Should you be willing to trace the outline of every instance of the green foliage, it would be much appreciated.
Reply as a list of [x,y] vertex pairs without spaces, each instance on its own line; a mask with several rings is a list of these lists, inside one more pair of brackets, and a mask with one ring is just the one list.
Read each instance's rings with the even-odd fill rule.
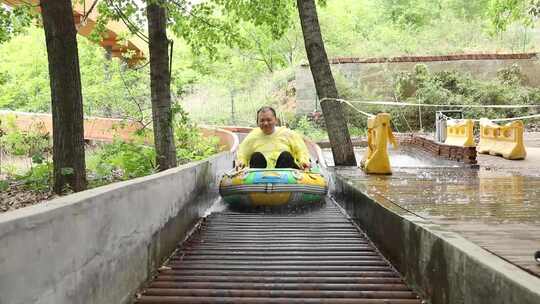
[[52,142],[49,134],[42,131],[44,128],[40,125],[34,125],[27,131],[19,130],[15,123],[15,117],[11,116],[5,116],[0,119],[0,149],[9,154],[17,156],[25,156],[30,157],[38,161],[43,161],[46,155],[52,151]]
[[198,129],[196,124],[190,119],[188,114],[182,107],[177,105],[174,109],[175,119],[174,117],[173,124],[178,163],[183,164],[191,161],[204,159],[218,152],[218,139],[214,137],[204,137]]
[[10,41],[0,46],[0,57],[3,59],[0,65],[0,86],[0,108],[22,111],[41,112],[50,112],[50,86],[48,74],[47,56],[45,42],[44,34],[42,29],[29,28],[27,35],[15,37]]
[[11,39],[12,37],[24,32],[25,28],[29,26],[33,17],[31,5],[24,5],[14,8],[9,9],[1,5],[0,6],[0,44],[5,42]]
[[94,179],[102,183],[111,182],[117,180],[126,180],[151,174],[155,172],[156,168],[155,159],[156,156],[154,147],[147,146],[141,143],[141,140],[132,142],[127,142],[120,140],[115,140],[114,142],[103,145],[99,151],[94,155],[92,160],[89,161],[89,169],[94,172],[96,176]]
[[290,128],[296,131],[313,140],[318,141],[323,140],[328,138],[326,131],[309,120],[307,116],[299,116],[296,121],[294,121],[290,124]]
[[516,64],[513,65],[507,68],[500,69],[497,73],[497,77],[500,82],[506,85],[512,86],[516,86],[523,85],[523,83],[527,80],[525,76],[521,73],[521,67]]
[[409,27],[412,28],[416,28],[425,26],[429,24],[431,19],[440,17],[440,4],[435,1],[425,0],[412,1],[408,0],[382,0],[381,5],[391,22],[405,28]]
[[489,8],[489,15],[494,32],[503,32],[513,23],[518,23],[529,27],[533,27],[538,16],[540,16],[540,1],[536,0],[491,0]]
[[[150,131],[146,129],[135,137],[133,141],[125,141],[117,139],[110,143],[102,145],[87,158],[87,167],[90,173],[90,182],[91,186],[97,186],[120,180],[126,180],[151,174],[156,172],[156,165],[155,161],[156,157],[155,149],[147,144],[148,140],[151,136]],[[217,138],[207,138],[202,136],[194,122],[190,120],[188,114],[181,107],[177,106],[173,108],[174,116],[173,123],[175,131],[175,142],[177,149],[177,156],[180,164],[203,159],[217,153],[218,149]]]
[[[443,104],[450,105],[454,104],[477,105],[505,104],[517,105],[536,104],[540,95],[540,89],[523,86],[523,77],[519,66],[515,65],[498,71],[498,79],[490,81],[474,79],[470,75],[452,71],[430,72],[425,65],[417,65],[412,73],[400,73],[396,75],[394,87],[398,100],[409,100],[427,104]],[[488,117],[486,118],[514,117],[528,114],[528,108],[500,109],[488,108],[463,108],[465,117],[475,118]],[[406,107],[397,109],[389,109],[397,123],[398,128],[406,128],[404,124],[399,122],[396,117],[404,116],[414,129],[419,129],[418,109],[413,107]],[[423,127],[429,129],[433,128],[436,108],[421,108]],[[408,93],[413,92],[412,94],[404,94],[403,87],[410,86]]]
[[0,167],[0,171],[5,175],[8,177],[12,177],[18,174],[18,168],[15,164],[11,163],[3,163]]
[[0,180],[0,191],[4,191],[8,190],[9,186],[9,182],[5,180]]
[[52,189],[53,183],[53,166],[52,162],[46,162],[32,167],[29,171],[21,175],[16,175],[16,180],[23,183],[24,187],[27,189],[37,191],[48,191]]
[[[150,120],[150,94],[148,72],[148,67],[136,70],[127,68],[125,64],[117,59],[107,60],[103,49],[83,38],[79,37],[78,44],[81,72],[84,112],[86,116],[97,116],[123,118],[139,122],[145,126]],[[0,108],[28,112],[50,112],[51,103],[47,56],[43,31],[39,28],[30,28],[27,35],[15,37],[12,41],[0,46],[0,56],[4,59],[0,65]],[[177,90],[173,83],[172,89]]]

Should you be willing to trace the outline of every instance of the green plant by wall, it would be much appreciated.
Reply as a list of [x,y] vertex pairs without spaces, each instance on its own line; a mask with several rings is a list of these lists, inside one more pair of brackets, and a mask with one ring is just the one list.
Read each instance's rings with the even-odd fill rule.
[[126,180],[147,175],[154,173],[156,168],[155,159],[156,155],[153,147],[145,145],[139,140],[128,142],[117,139],[110,143],[104,144],[98,152],[90,158],[88,167],[95,176],[92,176],[93,183],[102,184],[119,180]]
[[176,105],[173,109],[174,115],[173,126],[174,130],[175,142],[177,150],[177,158],[180,165],[191,161],[203,159],[215,154],[219,151],[218,140],[216,137],[204,137],[199,130],[195,122],[191,120],[188,114],[180,105]]
[[19,129],[15,122],[15,117],[11,116],[0,117],[0,149],[5,153],[16,156],[26,156],[37,160],[39,159],[44,160],[48,154],[52,151],[52,141],[49,134],[42,131],[45,128],[40,124],[33,125],[29,130],[25,131]]
[[15,176],[15,179],[22,183],[24,187],[29,190],[38,191],[48,191],[52,189],[53,181],[53,166],[52,162],[47,161],[40,164],[33,166],[30,170],[23,174]]
[[324,140],[328,138],[326,131],[322,128],[309,120],[307,116],[300,116],[290,124],[290,128],[296,131],[313,140],[317,141]]

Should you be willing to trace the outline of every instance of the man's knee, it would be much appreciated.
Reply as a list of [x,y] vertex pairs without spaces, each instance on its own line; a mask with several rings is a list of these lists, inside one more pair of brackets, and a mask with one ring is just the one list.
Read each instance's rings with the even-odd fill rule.
[[276,162],[276,168],[292,168],[299,169],[299,168],[295,162],[294,158],[291,153],[287,151],[283,151],[279,156]]
[[267,163],[266,159],[263,154],[259,152],[256,152],[251,155],[249,166],[251,168],[265,168],[267,167]]

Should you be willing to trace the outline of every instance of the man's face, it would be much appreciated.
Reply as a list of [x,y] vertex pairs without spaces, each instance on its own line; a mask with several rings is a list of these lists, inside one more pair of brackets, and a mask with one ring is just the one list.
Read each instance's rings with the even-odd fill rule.
[[258,126],[260,127],[264,134],[269,135],[273,133],[277,120],[272,111],[268,110],[269,111],[264,111],[259,113],[258,116]]

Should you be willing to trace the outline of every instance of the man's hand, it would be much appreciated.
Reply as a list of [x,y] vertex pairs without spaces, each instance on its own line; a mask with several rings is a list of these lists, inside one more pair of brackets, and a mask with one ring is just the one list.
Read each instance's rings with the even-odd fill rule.
[[238,171],[244,169],[246,167],[245,164],[239,161],[236,163],[235,170],[237,170]]
[[304,171],[308,171],[311,168],[311,164],[309,163],[301,163],[300,165],[302,170],[303,169]]

